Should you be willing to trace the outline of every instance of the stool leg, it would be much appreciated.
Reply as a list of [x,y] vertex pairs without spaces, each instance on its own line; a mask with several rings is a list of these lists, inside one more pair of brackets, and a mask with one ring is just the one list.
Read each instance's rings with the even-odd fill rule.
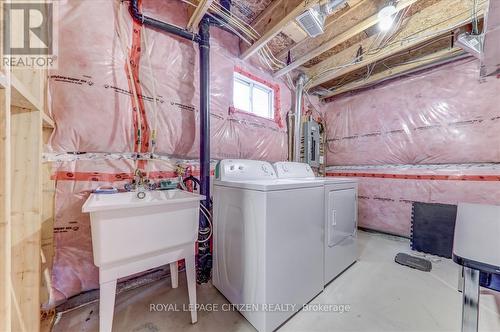
[[195,257],[193,253],[185,258],[186,272],[187,282],[188,288],[189,300],[191,312],[191,319],[193,324],[197,322],[196,299],[196,278],[195,261]]
[[178,286],[178,267],[177,262],[172,262],[174,263],[170,263],[170,270],[171,282],[172,288],[177,288]]
[[464,282],[463,287],[463,294],[462,317],[462,332],[478,332],[479,301],[479,271],[477,270],[466,267],[463,267]]
[[117,280],[112,281],[100,284],[100,291],[99,314],[99,332],[111,332],[112,330],[115,300],[116,288]]

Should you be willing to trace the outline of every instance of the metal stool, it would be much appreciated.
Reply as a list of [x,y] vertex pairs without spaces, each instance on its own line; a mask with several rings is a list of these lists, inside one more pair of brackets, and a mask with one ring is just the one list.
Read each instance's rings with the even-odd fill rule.
[[459,285],[462,289],[463,298],[462,311],[462,332],[476,332],[478,328],[480,275],[500,275],[500,206],[476,204],[459,203],[458,207],[453,246],[453,260],[458,264],[462,266],[462,281]]

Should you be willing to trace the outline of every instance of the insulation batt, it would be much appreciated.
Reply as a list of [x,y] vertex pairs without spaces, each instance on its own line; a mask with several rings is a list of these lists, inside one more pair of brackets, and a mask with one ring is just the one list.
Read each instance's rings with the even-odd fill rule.
[[[327,124],[328,151],[327,155],[328,175],[339,175],[348,173],[352,176],[362,174],[366,177],[359,177],[359,224],[364,227],[406,236],[410,235],[412,202],[422,202],[456,204],[462,202],[500,205],[500,168],[494,164],[500,162],[500,109],[498,105],[500,98],[500,79],[479,80],[479,61],[468,58],[403,78],[391,81],[360,92],[339,97],[324,107]],[[450,175],[450,179],[429,179],[429,175]],[[470,175],[482,175],[486,179],[471,180]],[[424,175],[420,178],[403,179],[405,175]],[[448,164],[469,164],[464,167],[454,167]],[[483,167],[473,166],[478,163],[490,163]],[[379,178],[377,173],[388,174],[386,178]],[[403,178],[389,178],[401,174]],[[433,168],[429,164],[439,164]]]
[[432,164],[500,162],[500,109],[498,105],[500,98],[500,80],[496,79],[479,82],[479,61],[467,59],[437,68],[430,71],[337,99],[325,106],[326,113],[328,145],[327,165],[372,165],[395,164]]
[[[115,10],[118,1],[101,0],[89,1],[68,0],[59,4],[59,46],[58,69],[50,73],[50,90],[53,116],[58,125],[51,141],[52,151],[117,152],[132,151],[134,135],[131,92],[128,85],[125,56],[117,34],[117,21],[122,14],[125,33],[122,39],[129,49],[132,42],[132,21],[126,6],[122,6],[120,11]],[[237,37],[216,28],[211,28],[211,62],[210,97],[212,158],[237,158],[260,159],[274,161],[286,159],[287,147],[285,115],[290,109],[291,92],[282,81],[274,81],[270,74],[238,59],[239,45]],[[141,35],[140,79],[145,107],[150,128],[158,127],[156,152],[197,159],[199,146],[198,124],[199,91],[198,48],[197,44],[143,27]],[[240,112],[230,113],[229,109],[232,104],[232,79],[235,66],[280,86],[280,105],[278,117],[282,119],[280,125],[276,121],[257,117]],[[144,14],[184,27],[187,21],[187,8],[181,1],[146,1],[143,6]],[[153,114],[154,94],[157,100],[157,115]]]
[[[155,153],[183,158],[198,158],[199,142],[198,122],[199,94],[198,45],[191,42],[146,28],[134,27],[126,2],[107,0],[65,0],[58,2],[58,14],[59,50],[57,68],[49,72],[49,89],[52,113],[57,126],[50,140],[49,152],[59,153],[72,152],[103,152],[110,153],[133,152],[135,140],[133,98],[127,75],[128,51],[133,49],[134,37],[139,39],[139,82],[142,90],[138,97],[144,102],[147,124],[150,130],[157,129]],[[271,75],[255,64],[239,61],[239,38],[216,28],[211,28],[210,72],[211,158],[243,158],[275,161],[286,160],[287,153],[286,113],[290,110],[291,92],[282,81],[275,81]],[[131,160],[79,161],[55,163],[55,171],[64,175],[64,179],[56,179],[55,254],[52,275],[52,288],[49,301],[44,307],[52,307],[81,292],[98,288],[98,270],[93,264],[89,216],[81,213],[81,207],[91,191],[101,185],[111,185],[122,188],[126,181],[118,179],[99,180],[102,174],[132,173],[137,165]],[[240,112],[229,112],[232,102],[232,77],[236,67],[250,73],[279,87],[279,107],[275,113],[275,119],[264,119]],[[181,26],[187,26],[187,6],[180,1],[163,1],[143,0],[143,11],[146,15]],[[175,170],[175,160],[168,162],[148,162],[147,167],[167,172]],[[88,173],[95,177],[68,179],[67,174]],[[120,27],[125,33],[118,34]]]
[[[398,235],[411,236],[411,224],[412,202],[418,202],[452,204],[456,205],[461,202],[500,205],[500,167],[479,169],[475,168],[467,169],[439,168],[428,169],[408,167],[397,168],[357,169],[330,170],[326,173],[330,175],[350,173],[365,174],[367,177],[356,177],[359,183],[358,202],[358,224],[362,227]],[[378,173],[387,175],[419,175],[423,179],[379,178],[371,176]],[[497,176],[495,181],[484,181],[462,180],[470,175],[477,176],[482,174],[486,176]],[[445,175],[455,178],[461,178],[456,180],[450,179],[445,180],[433,179],[426,179],[426,175],[439,177]]]

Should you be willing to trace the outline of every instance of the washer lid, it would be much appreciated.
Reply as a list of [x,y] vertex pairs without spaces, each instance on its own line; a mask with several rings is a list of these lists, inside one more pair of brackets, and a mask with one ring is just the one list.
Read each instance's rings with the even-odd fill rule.
[[305,163],[295,162],[277,162],[273,164],[273,165],[276,170],[276,173],[279,179],[301,180],[308,181],[306,180],[318,181],[322,181],[326,184],[330,184],[347,183],[357,182],[357,180],[352,178],[344,177],[316,177],[314,173],[309,165]]
[[320,180],[310,180],[284,179],[276,179],[274,180],[259,180],[237,181],[229,181],[215,180],[214,183],[215,186],[220,186],[237,188],[244,189],[262,191],[267,191],[286,190],[304,188],[309,188],[322,187],[324,184],[324,182]]

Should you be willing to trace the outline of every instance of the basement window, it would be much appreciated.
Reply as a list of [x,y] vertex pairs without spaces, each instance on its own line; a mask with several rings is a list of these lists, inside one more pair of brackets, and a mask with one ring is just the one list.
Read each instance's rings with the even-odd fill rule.
[[236,110],[247,112],[257,116],[270,119],[274,119],[274,89],[265,84],[264,84],[235,71],[233,79],[233,105]]

